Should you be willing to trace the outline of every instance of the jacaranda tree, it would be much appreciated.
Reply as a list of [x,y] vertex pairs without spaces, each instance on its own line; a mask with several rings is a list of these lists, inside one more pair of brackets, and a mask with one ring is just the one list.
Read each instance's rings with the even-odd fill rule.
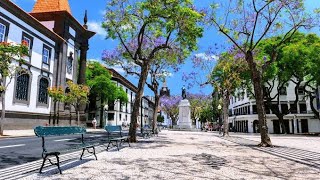
[[[208,22],[213,26],[231,42],[239,51],[244,57],[250,69],[259,120],[259,126],[261,137],[261,142],[258,146],[272,146],[271,140],[268,134],[268,129],[266,121],[266,115],[264,105],[264,100],[262,84],[262,74],[264,69],[275,61],[277,56],[276,51],[281,45],[287,41],[290,41],[291,38],[299,29],[304,28],[308,29],[315,25],[314,20],[305,10],[303,0],[267,0],[263,1],[259,0],[227,0],[211,5],[211,11],[208,13],[207,18]],[[274,42],[273,47],[274,51],[270,57],[270,59],[266,59],[265,62],[261,59],[259,64],[253,53],[262,40],[271,36],[275,36],[277,35],[281,35],[279,41]]]
[[140,1],[132,0],[110,0],[107,4],[105,19],[103,26],[108,33],[107,38],[116,39],[120,42],[118,47],[112,51],[105,51],[102,58],[110,65],[121,65],[125,70],[129,70],[133,67],[138,69],[139,74],[138,91],[136,95],[132,113],[129,133],[131,142],[136,142],[136,131],[138,114],[145,83],[147,78],[151,63],[156,59],[163,59],[162,55],[170,54],[168,61],[177,61],[185,59],[191,52],[197,48],[197,39],[202,36],[203,28],[198,24],[202,19],[203,16],[193,8],[193,3],[188,0],[144,0]]
[[176,96],[162,96],[160,99],[161,112],[162,111],[164,111],[170,118],[172,122],[172,125],[176,125],[178,120],[179,113],[179,109],[178,107],[179,103],[182,99],[182,97],[178,95],[174,95]]

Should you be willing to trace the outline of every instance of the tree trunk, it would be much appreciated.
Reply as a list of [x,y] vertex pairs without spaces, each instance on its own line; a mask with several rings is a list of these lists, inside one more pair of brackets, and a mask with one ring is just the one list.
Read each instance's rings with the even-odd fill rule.
[[4,128],[5,112],[5,91],[3,91],[2,93],[1,91],[2,108],[1,113],[0,128],[0,135],[3,136],[4,134]]
[[101,101],[100,106],[101,104],[100,111],[100,127],[103,128],[104,124],[103,126],[104,114],[104,103],[101,97]]
[[281,127],[281,132],[282,134],[286,134],[287,133],[286,130],[284,123],[284,118],[283,118],[286,113],[281,112],[279,108],[279,103],[278,106],[276,108],[272,106],[272,101],[269,99],[267,99],[267,105],[269,108],[270,110],[271,108],[272,113],[276,115],[279,121],[279,123]]
[[314,107],[314,101],[316,98],[316,96],[312,95],[311,91],[309,94],[310,100],[309,104],[310,103],[311,110],[312,110],[314,114],[317,119],[320,119],[319,113],[317,109]]
[[56,125],[59,126],[59,122],[60,112],[60,102],[58,102],[58,106],[57,113]]
[[160,99],[159,95],[155,93],[155,102],[154,107],[153,118],[153,122],[152,127],[153,133],[157,133],[155,131],[157,127],[157,122],[158,108]]
[[80,111],[77,107],[77,126],[79,126],[80,118]]
[[57,112],[56,108],[57,104],[57,101],[54,101],[54,111],[53,122],[53,126],[55,126],[57,115],[56,117]]
[[69,116],[69,123],[71,127],[72,125],[72,115],[71,110],[71,106],[70,104],[69,110],[69,114],[70,118]]
[[224,127],[223,132],[223,136],[229,136],[229,122],[228,120],[229,116],[228,112],[229,104],[229,92],[226,90],[225,89],[223,96],[223,101],[224,99],[223,106],[223,114],[224,124],[223,122]]
[[280,116],[277,116],[279,120],[279,123],[281,127],[281,133],[283,134],[287,134],[286,127],[285,127],[283,115],[278,115]]
[[264,105],[264,101],[263,90],[262,85],[261,74],[258,70],[255,62],[254,61],[252,51],[247,51],[246,56],[246,60],[249,66],[251,74],[251,78],[253,83],[255,96],[257,109],[258,114],[259,124],[261,139],[259,146],[265,147],[269,147],[272,146],[271,140],[268,133],[268,129],[266,119],[266,115]]
[[149,67],[149,65],[144,63],[142,67],[141,68],[141,72],[138,85],[138,90],[135,96],[135,100],[133,108],[133,111],[131,115],[131,121],[129,131],[130,141],[132,142],[136,142],[136,136],[137,120],[141,103],[141,99],[143,94],[144,89],[144,85],[145,85],[148,73]]

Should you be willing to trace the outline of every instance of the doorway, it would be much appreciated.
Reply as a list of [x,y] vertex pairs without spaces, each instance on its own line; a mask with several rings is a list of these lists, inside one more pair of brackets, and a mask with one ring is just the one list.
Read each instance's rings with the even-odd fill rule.
[[308,133],[308,120],[306,119],[301,119],[301,132],[304,133]]
[[259,121],[258,120],[254,120],[253,123],[253,132],[256,133],[260,133],[259,128]]
[[279,120],[273,120],[273,126],[274,134],[280,134],[281,133],[280,129],[280,125]]

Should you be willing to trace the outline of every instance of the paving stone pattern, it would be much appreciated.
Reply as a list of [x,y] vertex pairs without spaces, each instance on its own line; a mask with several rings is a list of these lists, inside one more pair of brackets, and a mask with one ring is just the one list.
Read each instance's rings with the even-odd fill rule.
[[[87,157],[86,161],[82,163],[78,161],[63,165],[63,174],[59,175],[55,167],[50,169],[45,169],[45,173],[40,174],[34,173],[22,179],[128,179],[168,179],[183,180],[206,179],[269,179],[303,179],[314,180],[319,179],[320,172],[319,167],[306,164],[284,157],[277,155],[281,153],[285,155],[286,147],[264,150],[256,149],[255,145],[257,141],[231,136],[231,139],[224,139],[213,133],[203,132],[162,131],[158,137],[153,137],[149,139],[140,139],[139,143],[132,144],[131,148],[127,147],[123,148],[119,151],[113,150],[108,152],[104,151],[98,154],[98,161],[93,160],[92,157]],[[313,155],[306,154],[305,161],[313,161]],[[303,156],[297,147],[295,153]],[[317,153],[311,151],[308,153]],[[303,140],[299,143],[303,144]]]

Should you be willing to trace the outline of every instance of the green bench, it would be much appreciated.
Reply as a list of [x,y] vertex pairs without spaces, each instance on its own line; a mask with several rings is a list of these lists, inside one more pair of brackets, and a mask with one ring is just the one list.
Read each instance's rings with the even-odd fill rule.
[[[123,136],[122,131],[122,127],[120,126],[105,126],[105,130],[107,131],[108,138],[107,136],[109,142],[107,148],[107,152],[110,145],[110,144],[117,147],[118,152],[119,150],[119,145],[123,144],[121,143],[123,142],[127,142],[130,148],[129,137],[130,136]],[[115,142],[115,146],[114,144]]]
[[[57,165],[57,166],[59,170],[60,174],[62,174],[60,167],[59,155],[62,153],[67,152],[74,150],[82,149],[82,153],[80,157],[81,161],[85,151],[86,149],[88,153],[95,155],[94,156],[97,161],[97,157],[95,151],[95,147],[93,147],[97,144],[88,144],[84,142],[84,134],[86,133],[86,129],[82,127],[75,126],[59,127],[45,127],[39,126],[34,129],[35,135],[42,138],[42,154],[43,162],[39,172],[41,173],[47,159],[49,161],[51,165]],[[75,145],[73,145],[67,148],[61,149],[55,149],[51,147],[50,150],[48,148],[46,144],[46,137],[60,136],[75,135],[79,135],[77,134],[81,135],[81,141]],[[50,157],[56,157],[56,158],[57,163],[53,163],[50,158]],[[89,149],[93,149],[90,152]]]

